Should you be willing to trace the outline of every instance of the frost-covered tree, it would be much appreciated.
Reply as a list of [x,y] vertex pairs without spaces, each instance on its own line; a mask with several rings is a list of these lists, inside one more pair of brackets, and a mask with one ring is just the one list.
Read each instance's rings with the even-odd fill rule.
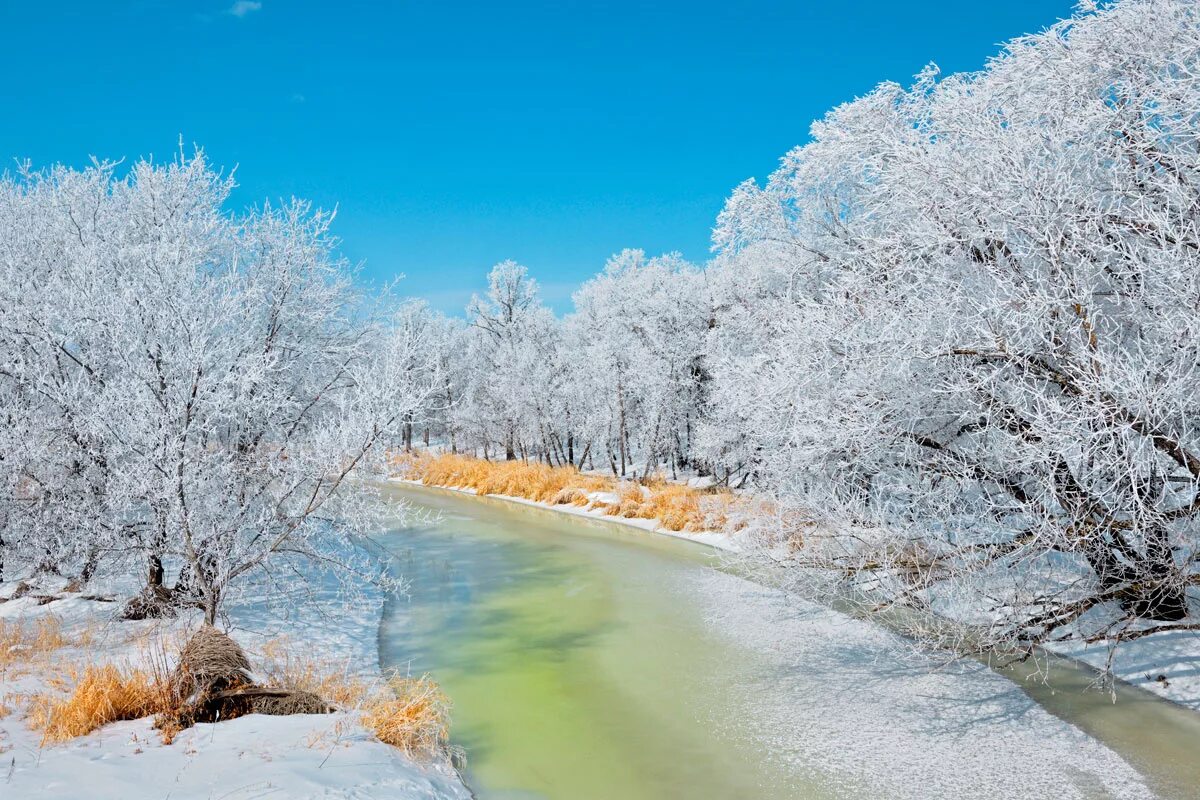
[[11,423],[0,448],[4,492],[0,499],[5,556],[33,567],[75,568],[85,580],[100,561],[143,564],[149,601],[196,603],[211,621],[229,594],[251,576],[269,577],[303,559],[327,564],[343,558],[347,537],[366,524],[365,491],[347,491],[350,482],[426,401],[438,378],[420,329],[367,314],[327,231],[332,217],[299,201],[234,217],[221,210],[232,184],[197,155],[163,166],[140,161],[122,178],[110,162],[79,171],[61,168],[5,179],[0,200],[0,392]]
[[[1200,22],[1195,4],[1176,0],[1129,0],[1015,41],[982,72],[941,78],[930,68],[908,89],[890,84],[835,110],[813,128],[813,142],[791,152],[764,189],[743,184],[722,213],[716,236],[726,291],[714,353],[716,417],[746,438],[735,458],[751,460],[759,483],[808,517],[764,536],[776,557],[805,581],[817,574],[841,576],[873,601],[934,610],[969,623],[972,642],[1025,644],[1072,634],[1130,638],[1185,618],[1200,537],[1199,331],[1200,327],[1200,127]],[[712,435],[714,450],[733,448]]]
[[511,261],[495,265],[488,277],[489,289],[485,297],[475,296],[466,310],[472,332],[466,357],[472,363],[472,373],[463,397],[464,413],[460,413],[459,420],[473,431],[474,439],[489,456],[496,445],[508,460],[549,452],[548,402],[553,381],[559,330],[552,313],[540,303],[537,285],[524,266]]
[[572,332],[574,363],[580,364],[576,386],[581,389],[590,439],[603,443],[606,458],[614,473],[623,476],[642,458],[641,475],[649,475],[666,466],[669,470],[692,460],[693,425],[697,424],[702,391],[705,339],[711,310],[705,293],[702,273],[675,254],[648,259],[642,251],[627,250],[613,257],[601,274],[584,284],[574,296],[575,312],[565,323]]

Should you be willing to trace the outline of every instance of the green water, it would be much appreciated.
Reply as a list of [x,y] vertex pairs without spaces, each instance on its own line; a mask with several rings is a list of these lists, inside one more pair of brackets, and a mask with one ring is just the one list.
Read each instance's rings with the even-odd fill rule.
[[[482,800],[657,800],[664,797],[709,800],[879,798],[844,770],[836,780],[799,762],[774,759],[756,734],[770,726],[748,711],[747,687],[772,687],[788,654],[737,645],[707,623],[691,589],[712,561],[712,551],[696,544],[501,501],[409,487],[387,489],[430,516],[384,535],[379,541],[394,555],[395,571],[410,583],[409,596],[389,601],[380,630],[381,662],[417,674],[431,672],[453,701],[453,739],[468,752],[467,782]],[[1103,693],[1082,691],[1091,676],[1068,666],[1057,668],[1054,687],[1027,683],[1016,670],[1011,674],[1045,708],[1103,741],[1134,765],[1161,797],[1185,798],[1200,784],[1200,761],[1190,757],[1200,745],[1200,716],[1137,692],[1123,694],[1127,701],[1114,706]],[[817,702],[847,685],[871,692],[871,673],[887,668],[842,663],[810,669],[800,699],[790,725],[847,735],[854,729],[823,726],[822,714],[840,714],[838,702]],[[862,678],[836,676],[843,667]]]
[[710,558],[707,548],[676,540],[614,530],[613,526],[559,519],[499,503],[396,490],[443,515],[435,525],[413,525],[383,541],[397,558],[397,570],[412,585],[399,613],[386,615],[380,635],[384,665],[432,672],[454,702],[454,740],[467,750],[469,782],[481,798],[570,798],[574,800],[648,800],[669,797],[737,798],[827,797],[819,788],[774,771],[751,746],[715,736],[710,722],[737,709],[723,707],[731,698],[714,695],[710,676],[721,675],[736,683],[739,670],[756,666],[715,638],[685,600],[663,590],[674,572],[695,570]]

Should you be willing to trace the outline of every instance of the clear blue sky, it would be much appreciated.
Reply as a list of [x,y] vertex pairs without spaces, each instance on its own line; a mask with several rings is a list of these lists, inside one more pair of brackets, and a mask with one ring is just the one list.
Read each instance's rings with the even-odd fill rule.
[[269,198],[304,196],[325,207],[337,204],[344,252],[374,281],[405,273],[404,291],[456,312],[495,262],[510,257],[529,265],[552,305],[563,309],[574,286],[600,269],[608,255],[627,246],[706,259],[711,226],[726,194],[746,177],[766,177],[786,150],[806,140],[810,121],[886,79],[904,82],[931,60],[947,72],[979,68],[1000,42],[1069,15],[1073,2],[702,2],[309,2],[282,0],[206,2],[4,2],[0,14],[5,41],[0,56],[0,158],[84,164],[89,156],[170,158],[180,137],[203,146],[217,165],[238,166],[237,208]]

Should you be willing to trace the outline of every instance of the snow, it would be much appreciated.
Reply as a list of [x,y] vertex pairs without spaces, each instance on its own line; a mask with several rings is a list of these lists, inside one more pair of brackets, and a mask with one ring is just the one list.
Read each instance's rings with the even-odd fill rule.
[[[201,724],[178,735],[172,745],[163,745],[149,719],[115,723],[71,742],[39,748],[39,736],[24,724],[20,710],[0,721],[0,746],[5,776],[3,796],[28,800],[76,800],[85,786],[88,800],[129,800],[133,798],[347,798],[395,798],[399,800],[467,800],[471,795],[449,765],[417,763],[372,737],[351,712],[277,717],[253,715],[215,724]],[[377,629],[383,597],[368,595],[351,607],[333,603],[332,585],[316,592],[282,599],[291,612],[280,616],[267,604],[245,605],[230,609],[231,632],[256,660],[255,652],[267,639],[283,635],[303,643],[306,655],[335,655],[361,672],[378,675]],[[114,622],[117,604],[70,598],[41,605],[31,596],[0,603],[0,619],[28,621],[50,613],[60,619],[66,632],[93,631],[93,641],[85,650],[67,649],[57,654],[78,666],[87,660],[119,663],[141,659],[139,642],[157,634],[168,636],[197,622],[195,618],[166,622]],[[13,672],[0,675],[0,696],[41,690],[41,674]],[[14,584],[0,585],[0,596],[9,596]]]
[[764,656],[755,685],[746,692],[744,715],[710,721],[733,736],[758,739],[764,756],[834,782],[830,795],[875,796],[898,800],[934,800],[983,797],[1070,799],[1102,796],[1134,800],[1156,796],[1133,767],[1107,746],[1047,712],[1012,682],[973,660],[944,664],[913,651],[903,639],[878,627],[714,570],[703,577],[686,580],[677,590],[704,602],[712,631]]
[[1088,644],[1077,641],[1055,643],[1047,647],[1055,653],[1075,659],[1102,672],[1109,667],[1114,677],[1195,711],[1200,711],[1200,632],[1181,630],[1157,633],[1138,639],[1122,642],[1113,651],[1107,641]]
[[44,749],[39,762],[36,741],[20,743],[14,752],[17,762],[7,789],[23,800],[78,798],[83,785],[90,800],[139,798],[223,798],[398,798],[432,800],[470,795],[453,791],[447,778],[417,767],[392,748],[373,739],[359,726],[339,736],[335,729],[338,715],[276,717],[252,715],[216,724],[200,724],[180,734],[171,746],[162,745],[149,720],[115,723],[76,742]]

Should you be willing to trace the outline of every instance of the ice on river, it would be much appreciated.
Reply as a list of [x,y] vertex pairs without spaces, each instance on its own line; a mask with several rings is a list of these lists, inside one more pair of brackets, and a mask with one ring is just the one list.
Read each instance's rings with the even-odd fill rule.
[[687,579],[680,591],[703,599],[714,631],[765,657],[745,696],[746,713],[739,718],[710,720],[732,736],[757,738],[764,753],[828,786],[830,796],[925,800],[973,798],[1056,798],[1118,798],[1125,800],[1155,797],[1135,769],[1108,747],[1040,707],[1015,684],[975,661],[947,664],[913,652],[900,637],[878,627],[719,572]]

